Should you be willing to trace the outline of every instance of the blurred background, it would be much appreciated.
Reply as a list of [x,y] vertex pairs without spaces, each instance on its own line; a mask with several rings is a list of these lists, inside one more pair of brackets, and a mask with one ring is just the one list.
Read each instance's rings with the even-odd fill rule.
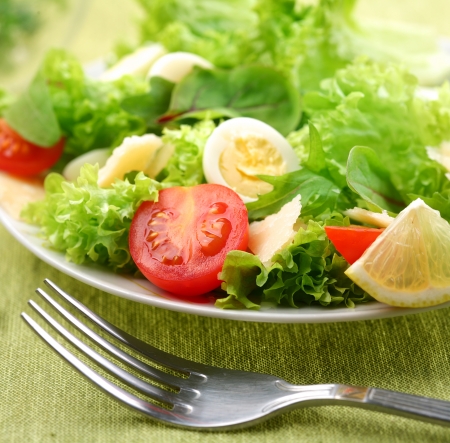
[[[136,45],[139,41],[139,23],[143,18],[142,4],[152,0],[0,0],[0,87],[15,93],[25,86],[34,74],[46,50],[51,47],[62,47],[68,49],[85,64],[101,59],[112,60],[114,51],[119,47]],[[430,27],[443,36],[450,37],[450,0],[359,0],[357,8],[357,17],[396,21]]]

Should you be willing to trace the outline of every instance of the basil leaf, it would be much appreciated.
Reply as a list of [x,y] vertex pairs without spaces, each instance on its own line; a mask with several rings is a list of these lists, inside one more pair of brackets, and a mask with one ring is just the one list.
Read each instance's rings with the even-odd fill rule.
[[394,186],[391,181],[389,172],[382,163],[374,150],[368,147],[360,146],[355,146],[350,151],[347,164],[347,182],[349,187],[366,201],[381,209],[396,213],[400,212],[405,206],[401,196]]
[[53,108],[51,97],[42,71],[39,71],[25,92],[7,110],[4,115],[9,126],[21,135],[24,139],[41,147],[50,147],[57,143],[61,137],[61,130]]
[[298,92],[289,80],[273,68],[262,66],[244,66],[229,70],[204,70],[197,67],[177,85],[173,92],[169,111],[158,120],[162,123],[172,119],[195,118],[203,118],[207,116],[211,118],[244,116],[258,119],[270,125],[285,135],[296,128],[300,120],[301,115],[300,98]]

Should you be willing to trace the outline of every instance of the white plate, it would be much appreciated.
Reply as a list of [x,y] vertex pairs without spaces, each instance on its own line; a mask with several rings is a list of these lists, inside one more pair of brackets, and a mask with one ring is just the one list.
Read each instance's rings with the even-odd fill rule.
[[372,302],[359,305],[353,309],[343,307],[323,308],[319,306],[309,307],[303,307],[298,309],[281,307],[262,309],[258,311],[248,310],[224,310],[214,307],[214,298],[212,294],[184,300],[159,289],[146,280],[114,274],[106,269],[98,267],[76,265],[65,260],[64,254],[43,247],[43,240],[36,235],[38,231],[36,227],[17,221],[11,217],[0,207],[0,221],[11,234],[22,244],[35,255],[50,265],[66,274],[92,286],[111,294],[138,302],[166,309],[205,316],[236,320],[279,323],[318,323],[352,321],[390,317],[417,313],[450,306],[450,302],[434,307],[419,309],[396,308],[377,302]]

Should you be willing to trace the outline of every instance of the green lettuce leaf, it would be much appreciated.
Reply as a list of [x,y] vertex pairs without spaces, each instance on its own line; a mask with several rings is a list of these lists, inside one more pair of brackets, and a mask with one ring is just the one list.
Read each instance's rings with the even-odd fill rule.
[[128,245],[128,238],[131,221],[136,210],[143,201],[155,200],[158,194],[159,184],[147,177],[142,173],[137,174],[132,185],[129,181],[116,181],[111,188],[99,188],[97,184],[98,166],[87,164],[81,168],[80,176],[75,183],[66,182],[60,174],[52,173],[46,177],[45,184],[46,195],[43,201],[29,204],[22,212],[22,216],[27,222],[39,225],[41,234],[46,240],[50,248],[64,252],[67,260],[77,264],[94,263],[109,267],[116,271],[132,272],[137,270],[131,258]]
[[269,183],[273,186],[273,190],[266,194],[259,196],[258,200],[246,204],[248,211],[248,216],[251,221],[264,218],[269,215],[277,212],[297,195],[301,194],[302,210],[302,216],[311,215],[315,216],[327,211],[332,212],[335,208],[340,190],[332,181],[305,168],[285,174],[281,176],[270,176],[260,175],[259,178]]
[[430,197],[425,197],[414,194],[410,194],[409,197],[411,201],[415,200],[420,197],[427,205],[434,209],[439,211],[441,216],[450,222],[450,189],[448,188],[440,192],[436,192]]
[[450,74],[450,60],[440,52],[437,36],[426,30],[396,25],[363,23],[355,19],[356,0],[320,0],[314,3],[291,0],[247,0],[243,1],[213,0],[138,0],[145,12],[141,25],[141,42],[152,41],[162,42],[169,51],[184,51],[196,53],[211,61],[216,67],[231,68],[252,63],[257,63],[275,67],[289,76],[302,92],[318,88],[322,79],[333,76],[336,71],[343,68],[357,56],[364,55],[378,62],[400,62],[420,78],[423,83],[439,84]]
[[238,1],[212,0],[203,0],[199,2],[191,0],[139,0],[146,14],[141,26],[142,41],[160,41],[170,51],[183,51],[196,53],[209,60],[216,66],[222,68],[231,68],[256,63],[275,67],[282,71],[293,80],[295,84],[305,90],[317,87],[321,79],[331,76],[339,68],[343,67],[347,61],[339,57],[335,46],[329,37],[331,27],[336,19],[324,13],[327,9],[340,11],[341,7],[322,0],[318,7],[302,6],[296,1],[253,0]]
[[354,11],[358,0],[326,0],[326,3],[334,4],[335,8],[328,8],[328,21],[334,23],[330,29],[330,38],[334,43],[341,58],[351,61],[356,57],[362,55],[368,56],[371,60],[382,63],[387,63],[391,62],[400,63],[417,77],[422,85],[440,85],[450,75],[450,59],[443,52],[439,46],[439,35],[430,28],[393,22],[355,19]]
[[[426,146],[438,146],[444,140],[450,139],[450,95],[447,85],[441,89],[439,100],[427,101],[416,96],[417,79],[399,66],[375,64],[366,58],[359,58],[345,69],[338,71],[334,77],[323,82],[320,91],[312,91],[304,96],[304,108],[310,119],[321,135],[327,166],[333,181],[342,188],[346,181],[347,163],[350,151],[355,146],[367,146],[374,150],[381,163],[387,170],[391,183],[405,204],[410,203],[409,194],[431,197],[435,192],[440,192],[448,183],[443,166],[428,157]],[[303,163],[308,158],[309,144],[308,127],[290,135],[289,139]]]
[[381,162],[373,149],[367,147],[355,146],[350,152],[347,164],[347,181],[350,188],[370,204],[376,206],[381,213],[382,209],[395,213],[400,212],[405,206],[401,197],[391,182],[389,172]]
[[[306,305],[317,304],[324,306],[343,304],[349,307],[354,307],[355,303],[365,302],[373,299],[353,283],[344,273],[349,265],[337,252],[325,234],[324,222],[309,220],[308,224],[299,230],[292,243],[274,256],[271,264],[264,264],[254,255],[241,251],[232,251],[227,256],[219,278],[223,281],[221,288],[227,292],[227,296],[216,301],[216,306],[224,309],[239,308],[258,309],[262,306],[271,306],[284,305],[296,308]],[[338,215],[329,220],[329,224],[348,224],[348,220]]]
[[0,116],[4,117],[5,112],[11,105],[15,101],[15,97],[4,89],[0,88]]
[[150,80],[150,89],[148,93],[130,97],[126,97],[121,104],[122,108],[127,112],[142,118],[145,120],[147,127],[147,132],[157,133],[158,135],[161,131],[162,125],[158,120],[169,108],[172,94],[175,84],[161,77],[152,77]]
[[208,59],[218,67],[223,67],[227,68],[239,65],[246,55],[250,52],[249,33],[253,33],[257,23],[257,14],[252,10],[255,4],[255,0],[222,0],[218,1],[204,0],[139,0],[145,14],[141,24],[142,41],[157,41],[162,43],[170,52],[183,51],[196,53]]
[[161,182],[163,187],[180,186],[193,186],[205,182],[202,163],[203,159],[203,152],[207,139],[215,128],[215,124],[212,121],[206,120],[197,123],[193,126],[183,125],[178,129],[165,129],[162,138],[163,142],[174,147],[174,152],[167,164],[156,179]]
[[7,110],[5,113],[5,118],[9,126],[15,130],[24,138],[30,142],[42,147],[50,147],[57,143],[61,137],[61,130],[53,108],[49,91],[46,80],[41,70],[36,75],[29,86]]
[[57,120],[66,139],[65,154],[69,159],[93,149],[119,146],[125,136],[144,134],[146,126],[144,119],[126,112],[121,105],[122,101],[127,97],[135,96],[147,92],[148,84],[143,80],[127,76],[113,82],[104,82],[90,79],[86,77],[78,60],[63,50],[52,50],[47,53],[41,69],[46,80]]
[[303,162],[304,166],[298,170],[279,176],[268,176],[260,175],[259,178],[271,184],[274,188],[269,193],[259,196],[258,200],[246,204],[250,221],[257,220],[277,212],[297,195],[301,194],[302,216],[316,216],[330,214],[340,208],[346,208],[350,205],[349,190],[345,183],[340,186],[336,184],[328,169],[326,158],[322,143],[321,137],[317,129],[310,122],[309,127],[309,153]]

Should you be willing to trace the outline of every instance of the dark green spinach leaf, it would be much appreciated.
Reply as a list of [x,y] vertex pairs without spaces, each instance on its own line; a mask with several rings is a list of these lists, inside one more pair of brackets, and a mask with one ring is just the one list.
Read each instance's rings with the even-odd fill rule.
[[147,125],[148,130],[157,130],[161,128],[161,125],[158,121],[159,117],[166,112],[169,108],[172,94],[175,84],[161,77],[152,77],[150,80],[150,89],[148,93],[125,98],[121,103],[122,108],[127,112],[133,115],[135,115],[144,119]]
[[337,199],[340,193],[340,189],[331,181],[305,168],[279,176],[257,176],[261,179],[273,185],[274,189],[270,192],[259,197],[257,201],[246,204],[250,221],[254,220],[261,219],[280,210],[282,206],[291,201],[296,195],[300,194],[302,207],[301,213],[303,217],[309,215],[315,216],[320,214],[328,209],[332,211],[336,204]]
[[4,115],[8,125],[21,135],[24,139],[41,147],[50,147],[59,141],[62,135],[56,115],[54,111],[51,98],[43,72],[40,70],[35,77],[27,89],[7,110]]
[[243,66],[230,70],[204,70],[197,67],[174,88],[169,111],[158,120],[162,123],[175,119],[198,118],[196,119],[245,116],[258,119],[270,125],[285,135],[295,129],[300,121],[301,111],[299,94],[291,82],[283,75],[273,68],[262,66]]
[[405,206],[402,198],[400,194],[394,186],[391,181],[389,172],[382,163],[374,150],[368,147],[360,146],[355,146],[350,151],[347,164],[347,182],[349,187],[366,201],[381,209],[396,213],[400,212]]

